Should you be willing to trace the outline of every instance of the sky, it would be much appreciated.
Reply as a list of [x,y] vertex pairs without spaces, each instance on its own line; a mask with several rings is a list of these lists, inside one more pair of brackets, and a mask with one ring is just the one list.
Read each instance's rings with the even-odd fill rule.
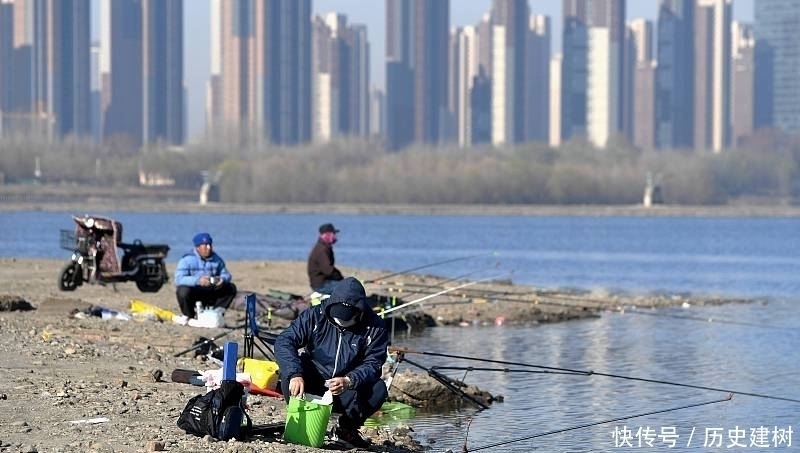
[[[202,135],[204,124],[205,86],[209,75],[209,9],[209,0],[188,0],[184,2],[185,76],[188,92],[188,139],[191,140]],[[371,48],[371,85],[383,87],[384,83],[385,2],[381,0],[312,0],[314,14],[337,12],[346,15],[350,24],[366,24]],[[450,0],[451,18],[451,27],[465,25],[477,24],[484,13],[489,10],[491,0]],[[560,50],[560,21],[562,0],[529,0],[532,13],[550,16],[553,29],[554,52]],[[652,20],[656,19],[659,0],[627,0],[627,19],[643,17]],[[734,19],[745,22],[753,22],[753,0],[733,0],[734,8]]]

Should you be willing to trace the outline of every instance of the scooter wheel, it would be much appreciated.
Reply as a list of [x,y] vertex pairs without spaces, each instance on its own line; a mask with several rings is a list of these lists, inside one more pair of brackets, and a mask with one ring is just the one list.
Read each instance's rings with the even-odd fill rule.
[[76,263],[69,263],[62,268],[58,284],[59,289],[63,291],[73,291],[82,284],[81,266]]

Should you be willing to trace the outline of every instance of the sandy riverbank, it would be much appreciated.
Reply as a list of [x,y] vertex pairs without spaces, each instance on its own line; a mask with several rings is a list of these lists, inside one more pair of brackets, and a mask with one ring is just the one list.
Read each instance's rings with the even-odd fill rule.
[[[188,436],[174,424],[187,399],[200,392],[198,387],[170,382],[169,375],[175,369],[209,369],[208,365],[187,354],[175,358],[175,354],[190,347],[198,336],[211,337],[227,331],[223,329],[200,329],[149,320],[135,321],[107,320],[96,317],[78,319],[70,316],[71,311],[93,305],[127,312],[131,299],[140,299],[164,309],[177,310],[171,283],[155,294],[141,294],[131,282],[110,286],[88,285],[68,293],[57,290],[58,271],[67,261],[0,258],[1,305],[0,321],[0,452],[143,452],[163,444],[167,452],[300,452],[321,450],[290,445],[270,438],[257,438],[243,442],[218,443]],[[617,295],[546,292],[502,280],[471,285],[413,305],[440,324],[464,326],[465,334],[497,324],[526,324],[562,321],[635,307],[734,302],[723,300],[698,300],[670,295],[625,297]],[[303,262],[233,262],[228,263],[240,290],[264,293],[272,289],[302,295],[308,294]],[[434,277],[405,274],[367,285],[368,293],[398,295],[406,301],[418,300],[440,288],[458,286],[458,281],[445,284]],[[251,415],[258,424],[281,422],[286,418],[283,400],[251,395]],[[366,432],[378,445],[369,451],[398,452],[414,451],[417,445],[402,432],[373,430]],[[346,268],[342,270],[368,281],[387,274],[377,271]],[[90,419],[105,416],[109,421],[95,424],[74,424],[69,421]],[[241,313],[230,311],[225,320],[234,326]],[[224,339],[242,341],[240,331],[236,331]],[[10,310],[29,303],[33,311]],[[155,370],[163,372],[163,379],[153,379]]]

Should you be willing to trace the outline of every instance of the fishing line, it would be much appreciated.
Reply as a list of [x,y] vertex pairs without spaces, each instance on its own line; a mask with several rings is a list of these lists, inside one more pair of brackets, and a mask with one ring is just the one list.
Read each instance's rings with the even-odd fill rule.
[[[490,266],[470,272],[454,277],[441,281],[438,286],[442,287],[444,284],[463,279],[467,277],[475,274],[481,272],[491,269],[495,269],[499,266],[499,262],[494,265],[495,266]],[[405,293],[404,288],[399,288],[406,285],[403,283],[395,283],[396,287],[391,287],[386,289],[387,292],[392,293],[401,293],[405,297],[420,294],[431,294],[421,290],[417,290]],[[414,286],[422,286],[420,285],[411,285]]]
[[460,387],[465,386],[465,384],[449,377],[432,368],[427,368],[403,356],[403,361],[404,361],[425,371],[434,379],[440,383],[446,388],[463,399],[470,401],[478,407],[482,409],[488,409],[488,406],[471,395],[462,390]]
[[406,354],[413,353],[434,356],[466,360],[471,360],[506,365],[527,367],[557,371],[563,371],[590,376],[600,376],[612,378],[666,385],[712,391],[737,394],[746,396],[792,402],[800,403],[799,399],[749,392],[706,386],[682,383],[664,380],[637,377],[598,372],[590,370],[580,370],[522,363],[479,358],[447,354],[413,350],[405,348],[394,348],[390,347],[390,350],[395,349]]
[[489,444],[467,450],[466,441],[463,447],[463,452],[476,451],[497,447],[536,438],[599,425],[637,418],[646,416],[666,413],[691,408],[698,407],[726,402],[732,400],[733,394],[730,392],[726,398],[715,400],[697,403],[671,408],[641,413],[594,422],[546,432],[520,438],[512,440]]
[[[660,317],[719,324],[727,324],[769,329],[793,331],[797,328],[719,318],[676,314],[659,311],[644,311],[635,307],[610,307],[606,301],[563,295],[545,295],[540,292],[534,292],[529,294],[507,291],[471,289],[464,289],[463,292],[451,294],[451,296],[465,298],[477,298],[491,294],[498,296],[488,297],[495,301],[509,302],[562,307],[589,310],[616,312],[622,314],[633,314]],[[457,300],[437,303],[436,305],[444,305],[467,304],[472,303],[472,301]],[[434,288],[438,285],[411,284],[419,287]],[[584,305],[570,302],[588,302],[597,305]],[[521,298],[530,295],[538,298],[534,300]],[[669,308],[665,307],[647,307],[647,309],[655,310],[661,308]],[[416,294],[423,294],[424,290],[418,290]]]
[[446,260],[428,264],[385,275],[369,280],[362,282],[365,284],[379,283],[380,280],[409,273],[415,271],[445,264],[490,255],[496,255],[496,252],[488,252],[479,254],[456,258]]
[[566,371],[544,370],[517,369],[505,368],[462,367],[434,366],[429,368],[432,370],[442,370],[465,371],[465,376],[467,372],[478,371],[496,372],[509,373],[543,374],[575,375],[586,376],[591,374],[583,372]]
[[500,276],[504,275],[508,275],[508,273],[505,273],[469,282],[431,294],[425,296],[411,301],[382,311],[381,314],[387,314],[394,311],[405,308],[412,305],[455,290],[483,282],[495,279]]
[[742,321],[729,320],[710,317],[706,317],[659,312],[650,312],[635,310],[624,311],[624,314],[634,314],[658,317],[667,317],[675,319],[698,321],[709,323],[738,325],[752,327],[780,330],[797,330],[794,328]]

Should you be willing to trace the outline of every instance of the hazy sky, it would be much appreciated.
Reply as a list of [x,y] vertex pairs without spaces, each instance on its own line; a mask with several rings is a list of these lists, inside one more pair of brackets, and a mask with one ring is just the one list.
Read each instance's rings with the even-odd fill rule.
[[[185,16],[185,75],[188,91],[189,125],[188,138],[192,139],[202,132],[204,123],[205,85],[209,72],[209,0],[188,0],[184,2]],[[312,0],[314,13],[338,12],[347,15],[349,23],[361,23],[367,26],[371,50],[371,81],[373,85],[384,86],[384,55],[385,2],[381,0]],[[451,26],[476,24],[489,8],[492,0],[450,0],[451,10]],[[530,0],[531,12],[550,16],[553,29],[555,51],[560,49],[560,19],[562,0]],[[627,19],[640,17],[656,20],[658,0],[628,0],[627,5]],[[753,17],[753,0],[734,0],[734,19],[751,23]]]

